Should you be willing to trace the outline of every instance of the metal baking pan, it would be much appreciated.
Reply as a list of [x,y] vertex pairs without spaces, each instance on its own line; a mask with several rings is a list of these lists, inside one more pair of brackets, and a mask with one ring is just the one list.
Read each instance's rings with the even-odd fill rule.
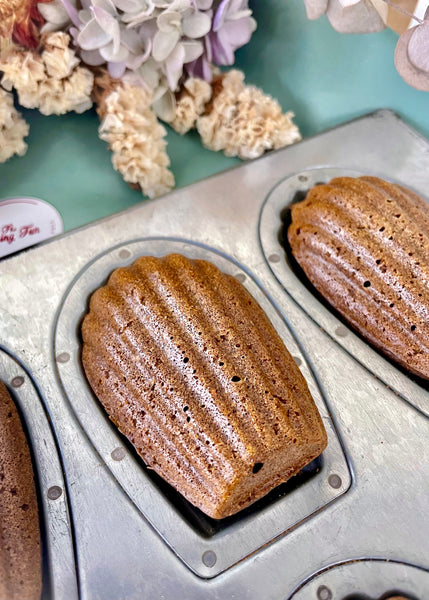
[[31,453],[38,497],[42,544],[42,600],[50,598],[61,597],[73,600],[78,599],[78,591],[71,523],[67,498],[67,491],[63,475],[61,460],[55,438],[49,423],[49,418],[33,381],[23,366],[0,347],[0,380],[4,381],[24,423]]
[[[294,178],[302,185],[329,175],[329,169],[370,173],[401,182],[423,194],[428,185],[429,144],[390,111],[379,111],[290,147],[67,234],[0,263],[0,339],[5,350],[23,364],[39,392],[38,408],[42,403],[49,415],[60,450],[72,522],[66,525],[73,536],[80,599],[152,599],[313,599],[318,600],[379,599],[392,590],[417,600],[429,597],[429,525],[426,515],[429,493],[429,458],[426,390],[382,357],[340,323],[291,271],[277,236],[281,211],[291,199],[283,187]],[[211,260],[223,270],[238,277],[257,298],[303,370],[328,429],[329,447],[319,460],[284,487],[231,520],[213,522],[193,508],[155,476],[151,475],[123,437],[112,427],[88,387],[80,365],[79,327],[90,293],[103,282],[112,269],[146,253],[161,255],[173,251]],[[53,598],[70,598],[63,580],[53,580],[48,594]],[[31,407],[26,419],[30,431],[34,420]],[[3,378],[9,382],[13,376],[7,368]],[[60,548],[57,560],[67,558]]]

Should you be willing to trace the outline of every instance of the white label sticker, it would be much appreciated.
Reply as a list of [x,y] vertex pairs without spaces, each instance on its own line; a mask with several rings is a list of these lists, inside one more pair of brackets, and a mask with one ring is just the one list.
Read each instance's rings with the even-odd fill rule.
[[12,253],[40,242],[63,232],[63,224],[61,216],[53,206],[41,200],[34,198],[13,198],[0,201],[0,258]]

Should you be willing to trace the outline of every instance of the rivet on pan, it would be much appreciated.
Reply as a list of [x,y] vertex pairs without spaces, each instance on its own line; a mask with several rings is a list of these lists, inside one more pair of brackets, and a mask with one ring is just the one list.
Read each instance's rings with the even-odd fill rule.
[[341,487],[342,483],[342,481],[339,475],[335,474],[331,474],[328,479],[328,482],[331,487],[335,489],[339,489]]
[[300,366],[302,363],[302,359],[300,357],[296,356],[293,357],[297,365]]
[[204,552],[202,556],[202,560],[205,566],[211,568],[215,565],[217,561],[217,557],[215,553],[215,552],[209,550],[209,551]]
[[70,359],[70,354],[66,352],[60,353],[62,354],[57,355],[56,360],[59,363],[63,363],[61,364],[67,363]]
[[130,251],[126,249],[121,249],[119,253],[119,257],[122,259],[126,259],[130,257],[131,256],[131,252]]
[[318,600],[331,600],[332,598],[332,592],[327,586],[323,585],[318,587],[317,592],[317,596]]
[[20,376],[15,376],[11,381],[11,383],[12,387],[17,388],[21,387],[24,383],[24,377]]
[[300,182],[304,182],[308,181],[308,177],[304,175],[300,175],[299,174],[298,179]]
[[126,454],[125,449],[122,447],[117,447],[111,452],[111,456],[113,460],[118,461],[120,461],[124,459]]
[[335,333],[338,337],[346,337],[348,333],[348,331],[345,326],[340,326],[336,328]]
[[246,275],[242,273],[237,273],[235,276],[235,277],[239,282],[243,283],[246,279]]
[[51,500],[56,500],[61,497],[61,496],[63,492],[61,487],[57,486],[53,486],[48,489],[47,493],[47,497]]
[[280,256],[277,254],[271,254],[268,258],[269,261],[273,263],[276,263],[280,261]]

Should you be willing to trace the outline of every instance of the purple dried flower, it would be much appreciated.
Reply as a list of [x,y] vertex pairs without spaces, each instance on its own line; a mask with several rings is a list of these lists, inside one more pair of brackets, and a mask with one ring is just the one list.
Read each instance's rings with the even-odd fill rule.
[[211,71],[210,64],[213,62],[218,65],[233,65],[236,50],[249,42],[252,34],[256,28],[256,22],[251,16],[252,12],[248,7],[248,0],[222,0],[215,11],[213,22],[212,29],[205,37],[205,52],[199,59],[186,66],[190,75],[204,78],[209,81],[211,80]]

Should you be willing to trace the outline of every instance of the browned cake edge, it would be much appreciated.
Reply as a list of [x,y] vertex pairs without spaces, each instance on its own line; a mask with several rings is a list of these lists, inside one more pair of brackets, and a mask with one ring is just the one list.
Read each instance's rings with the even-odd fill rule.
[[4,384],[0,381],[0,600],[40,600],[42,589],[41,546],[37,500],[30,452],[16,407]]

